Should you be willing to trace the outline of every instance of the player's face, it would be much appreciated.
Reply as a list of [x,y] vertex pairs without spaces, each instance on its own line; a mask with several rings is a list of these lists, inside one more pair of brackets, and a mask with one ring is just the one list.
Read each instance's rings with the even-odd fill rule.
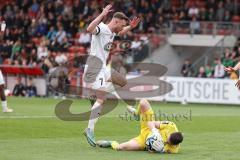
[[117,19],[116,24],[116,28],[117,32],[120,32],[123,28],[127,26],[127,24],[126,20],[121,19]]
[[170,136],[169,136],[166,143],[169,144],[171,144],[170,140]]

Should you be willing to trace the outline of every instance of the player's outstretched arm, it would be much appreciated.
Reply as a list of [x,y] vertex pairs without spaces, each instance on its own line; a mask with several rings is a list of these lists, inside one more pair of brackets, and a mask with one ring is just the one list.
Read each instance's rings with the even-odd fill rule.
[[162,122],[158,121],[155,121],[155,128],[160,129],[160,123]]
[[140,22],[140,18],[136,17],[135,17],[130,21],[130,25],[127,26],[123,28],[124,29],[117,34],[120,36],[121,36],[125,34],[129,31],[138,26],[139,22]]
[[236,67],[225,67],[225,69],[224,70],[230,73],[233,72],[238,71],[236,70],[240,70],[240,62],[236,65],[234,66]]
[[234,70],[240,70],[240,61],[234,68]]
[[[226,67],[224,70],[229,73],[238,71],[239,69],[240,71],[240,62],[236,65],[234,66],[236,67]],[[239,79],[235,85],[240,91],[240,81]]]
[[103,10],[101,14],[92,21],[87,28],[87,31],[93,34],[96,34],[98,32],[96,28],[97,26],[108,13],[112,11],[112,9],[111,11],[112,5],[107,5]]

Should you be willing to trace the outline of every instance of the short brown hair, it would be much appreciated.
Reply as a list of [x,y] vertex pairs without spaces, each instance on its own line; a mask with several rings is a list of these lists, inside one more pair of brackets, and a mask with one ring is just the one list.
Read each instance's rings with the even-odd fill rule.
[[183,141],[183,136],[181,132],[175,132],[171,134],[169,140],[172,145],[177,145]]
[[126,20],[129,24],[130,19],[122,12],[117,12],[113,14],[113,18],[117,18],[119,19]]

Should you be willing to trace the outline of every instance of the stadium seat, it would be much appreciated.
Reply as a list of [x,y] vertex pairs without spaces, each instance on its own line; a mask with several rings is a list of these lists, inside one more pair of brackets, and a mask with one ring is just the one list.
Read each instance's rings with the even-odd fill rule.
[[171,3],[173,6],[178,7],[179,7],[180,3],[179,0],[172,0]]
[[44,74],[43,70],[41,68],[35,67],[26,67],[10,66],[0,66],[0,68],[4,75],[5,74],[14,74],[19,75],[19,74],[23,75],[38,76],[43,76]]
[[77,47],[77,52],[80,53],[84,54],[86,50],[84,47]]
[[219,35],[228,35],[232,34],[232,30],[220,29],[217,31],[218,36]]
[[205,8],[206,4],[206,2],[204,1],[199,1],[198,6],[200,8]]
[[36,44],[34,45],[39,45],[41,43],[41,39],[37,37],[33,37],[35,38],[32,38],[32,41]]
[[232,18],[232,22],[235,22],[239,23],[240,21],[240,16],[236,15],[235,14]]

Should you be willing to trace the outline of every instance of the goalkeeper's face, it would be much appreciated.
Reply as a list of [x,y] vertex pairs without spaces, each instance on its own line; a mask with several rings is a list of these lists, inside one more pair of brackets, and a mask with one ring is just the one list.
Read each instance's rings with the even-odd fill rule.
[[183,136],[181,132],[175,132],[171,134],[168,140],[168,144],[169,143],[172,145],[176,145],[180,144],[183,140]]

